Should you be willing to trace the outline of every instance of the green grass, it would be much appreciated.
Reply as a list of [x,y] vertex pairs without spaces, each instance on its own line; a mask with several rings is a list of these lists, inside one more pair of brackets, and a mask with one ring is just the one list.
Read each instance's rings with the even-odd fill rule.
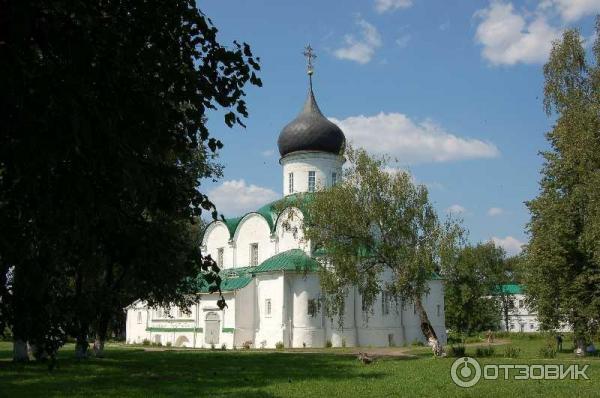
[[[545,343],[543,339],[532,340],[516,338],[510,343],[521,349],[521,356],[514,360],[502,358],[505,348],[501,345],[496,346],[494,356],[480,359],[481,363],[570,363],[590,364],[587,373],[591,380],[570,380],[526,381],[512,380],[482,381],[468,390],[455,386],[450,379],[450,368],[455,358],[433,359],[427,347],[411,347],[400,349],[412,354],[411,358],[379,358],[373,365],[364,366],[351,355],[352,349],[323,349],[316,353],[294,351],[213,351],[207,350],[159,351],[146,351],[141,347],[108,345],[105,359],[91,359],[80,361],[73,360],[73,345],[66,346],[59,354],[59,368],[50,373],[45,365],[35,363],[20,365],[10,362],[11,343],[0,342],[0,397],[40,396],[49,397],[101,397],[192,396],[197,397],[220,396],[243,397],[349,397],[410,396],[525,397],[600,396],[600,357],[577,359],[567,349],[551,360],[539,359],[539,349]],[[467,355],[474,355],[477,348],[473,345],[467,345]]]

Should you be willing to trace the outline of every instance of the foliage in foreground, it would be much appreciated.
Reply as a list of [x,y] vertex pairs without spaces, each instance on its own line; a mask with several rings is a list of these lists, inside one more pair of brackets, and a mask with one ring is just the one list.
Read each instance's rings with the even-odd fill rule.
[[198,275],[202,275],[219,290],[218,266],[209,258],[203,258],[196,243],[198,233],[195,222],[203,211],[217,212],[207,196],[197,189],[201,179],[220,177],[220,167],[213,159],[222,142],[210,136],[206,126],[207,111],[219,108],[225,111],[225,123],[231,127],[247,115],[243,88],[247,83],[262,84],[255,74],[259,67],[247,44],[222,45],[217,39],[217,30],[206,16],[198,10],[194,0],[62,1],[6,1],[0,3],[0,118],[3,127],[0,136],[0,332],[7,323],[16,337],[15,359],[27,359],[26,340],[35,345],[37,351],[53,355],[68,335],[77,337],[79,355],[84,356],[88,347],[87,336],[94,329],[100,353],[111,315],[140,298],[151,305],[175,302],[185,308]]
[[345,152],[348,164],[341,182],[316,193],[313,198],[305,203],[304,235],[320,253],[323,266],[320,273],[321,285],[324,292],[327,313],[339,315],[339,321],[343,322],[346,295],[350,286],[357,286],[362,297],[364,309],[371,308],[378,295],[384,294],[414,303],[420,319],[421,331],[434,346],[438,346],[438,340],[422,302],[422,297],[428,290],[428,281],[445,266],[444,261],[450,259],[461,236],[461,228],[452,222],[444,224],[440,222],[433,207],[429,201],[427,189],[421,185],[415,185],[407,172],[389,171],[389,159],[372,157],[365,150],[348,147]]
[[584,38],[575,30],[566,30],[561,39],[554,43],[548,63],[544,66],[545,86],[544,106],[548,115],[557,118],[552,130],[546,134],[551,148],[543,153],[544,160],[539,197],[526,203],[532,215],[528,227],[532,238],[526,250],[527,266],[525,270],[527,293],[542,325],[548,329],[558,329],[565,321],[573,327],[579,347],[583,349],[588,341],[599,331],[600,307],[600,193],[600,18],[589,63],[584,47]]

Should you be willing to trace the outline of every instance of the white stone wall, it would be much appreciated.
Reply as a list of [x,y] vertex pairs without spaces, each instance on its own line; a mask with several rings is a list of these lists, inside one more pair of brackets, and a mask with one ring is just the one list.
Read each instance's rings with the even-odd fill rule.
[[250,245],[254,243],[258,243],[258,264],[271,257],[275,254],[275,244],[271,237],[271,233],[269,225],[262,215],[255,213],[250,213],[241,220],[234,235],[233,240],[235,247],[235,262],[234,267],[243,267],[250,266]]
[[[293,193],[304,192],[308,192],[308,171],[315,171],[316,185],[316,189],[331,186],[333,172],[337,173],[337,178],[341,179],[342,167],[344,161],[344,157],[324,152],[302,151],[289,154],[280,159],[280,163],[283,167],[283,192],[286,196]],[[294,192],[289,192],[289,173],[294,173]]]
[[537,332],[541,329],[537,318],[537,314],[528,307],[526,303],[526,296],[522,294],[516,294],[512,295],[513,307],[509,311],[509,324],[507,329],[504,320],[504,314],[501,312],[501,329],[513,332],[523,332],[527,333],[532,332]]
[[296,208],[291,208],[291,207],[284,210],[278,218],[276,224],[275,234],[276,238],[276,251],[277,253],[299,248],[310,254],[310,250],[309,243],[305,241],[302,227],[302,223],[304,218],[301,211]]
[[256,330],[257,316],[259,312],[258,303],[256,296],[256,281],[253,280],[245,287],[235,292],[235,300],[236,304],[235,309],[235,322],[234,343],[237,347],[242,347],[245,342],[249,341],[254,343]]
[[[255,347],[261,347],[274,348],[277,342],[284,342],[284,321],[285,317],[284,312],[284,278],[282,272],[271,274],[260,274],[256,276],[256,280],[257,290],[256,294],[257,298],[257,311],[256,333],[254,343]],[[271,304],[271,313],[267,315],[266,300],[270,300]]]
[[230,243],[230,234],[228,229],[224,222],[220,221],[217,221],[210,224],[205,231],[203,243],[203,254],[210,254],[213,260],[217,261],[218,248],[223,248],[224,250],[223,268],[230,268],[234,266],[235,262],[235,255],[233,246]]

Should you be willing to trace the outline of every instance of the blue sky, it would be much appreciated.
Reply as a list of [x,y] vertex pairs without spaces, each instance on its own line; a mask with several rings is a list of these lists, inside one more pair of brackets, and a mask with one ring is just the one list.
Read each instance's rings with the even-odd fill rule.
[[416,181],[429,186],[431,198],[441,215],[452,212],[462,218],[473,242],[493,239],[513,254],[528,239],[524,227],[530,217],[523,202],[536,196],[541,162],[538,152],[548,148],[543,134],[552,127],[552,120],[542,112],[543,82],[542,67],[553,41],[565,27],[578,27],[587,40],[593,33],[594,15],[600,12],[600,0],[482,1],[469,0],[439,1],[426,0],[300,1],[275,1],[209,0],[197,3],[220,31],[220,41],[226,43],[235,39],[248,42],[261,59],[263,88],[249,88],[247,99],[250,114],[246,128],[228,129],[216,112],[210,119],[211,132],[226,144],[220,153],[220,162],[225,165],[224,178],[215,183],[206,182],[202,186],[226,216],[233,216],[255,208],[282,195],[281,171],[276,143],[281,128],[295,117],[302,105],[307,91],[306,64],[301,52],[308,42],[317,52],[314,81],[315,95],[323,113],[341,126],[349,140],[375,153],[386,153],[398,159],[398,167],[410,170]]

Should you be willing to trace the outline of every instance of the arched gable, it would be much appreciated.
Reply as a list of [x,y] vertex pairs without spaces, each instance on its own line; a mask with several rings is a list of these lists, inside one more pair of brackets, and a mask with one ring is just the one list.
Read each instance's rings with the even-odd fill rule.
[[282,252],[293,249],[299,249],[306,250],[307,246],[307,243],[304,239],[302,225],[304,217],[302,211],[296,207],[290,206],[281,211],[276,221],[275,231],[278,241],[278,251]]
[[258,264],[274,254],[274,243],[271,239],[271,227],[267,219],[260,213],[253,212],[247,214],[242,218],[237,226],[232,240],[235,246],[236,254],[236,266],[240,267],[252,265],[251,260],[250,245],[254,244],[258,244]]

